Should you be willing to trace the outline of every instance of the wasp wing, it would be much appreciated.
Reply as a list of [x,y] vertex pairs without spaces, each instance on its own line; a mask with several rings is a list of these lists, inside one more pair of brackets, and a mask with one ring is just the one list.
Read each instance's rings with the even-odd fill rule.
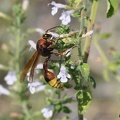
[[40,56],[38,52],[37,53],[38,55],[36,57],[33,63],[32,67],[30,71],[29,82],[32,82],[33,81],[34,71],[36,66],[37,66]]
[[36,51],[31,58],[24,68],[20,76],[20,82],[23,82],[30,68],[33,64],[35,60],[38,55],[38,52]]

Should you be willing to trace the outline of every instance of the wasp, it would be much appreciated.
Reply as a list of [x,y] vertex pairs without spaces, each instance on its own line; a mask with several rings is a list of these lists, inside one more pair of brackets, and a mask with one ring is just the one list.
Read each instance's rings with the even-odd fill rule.
[[43,65],[44,73],[45,71],[44,75],[45,81],[51,86],[55,88],[61,88],[62,86],[61,82],[58,80],[57,79],[54,74],[55,73],[50,72],[48,69],[48,61],[51,56],[51,54],[56,54],[57,56],[57,53],[54,53],[53,50],[55,48],[53,48],[55,44],[54,39],[54,37],[50,33],[49,31],[58,28],[56,27],[60,27],[61,26],[58,26],[51,28],[46,31],[45,34],[43,34],[42,38],[41,38],[37,41],[36,48],[37,49],[33,55],[24,68],[20,76],[20,81],[23,82],[29,70],[30,70],[29,81],[29,82],[33,82],[34,72],[35,68],[37,65],[40,58],[40,56],[47,57],[49,58],[47,59],[46,59]]

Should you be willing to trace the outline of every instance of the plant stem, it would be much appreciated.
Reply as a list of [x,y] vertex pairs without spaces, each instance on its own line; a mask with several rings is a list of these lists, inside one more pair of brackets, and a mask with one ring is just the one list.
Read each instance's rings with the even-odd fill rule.
[[102,49],[98,42],[98,38],[97,37],[96,39],[97,35],[94,40],[94,44],[98,51],[104,62],[103,62],[105,66],[108,65],[109,61]]
[[[93,29],[93,25],[95,21],[97,11],[98,5],[98,0],[94,0],[92,6],[91,14],[90,17],[90,21],[92,22],[89,23],[88,30],[89,31]],[[90,50],[91,38],[88,36],[86,39],[86,41],[84,51],[84,58],[83,60],[86,64],[87,62]]]
[[[80,22],[80,26],[79,37],[80,35],[78,46],[79,46],[78,49],[79,58],[81,61],[82,62],[83,62],[82,49],[81,43],[82,41],[82,37],[81,37],[83,33],[85,22],[85,13],[87,5],[87,0],[84,0],[83,3],[84,8],[83,8],[81,12]],[[81,112],[79,109],[79,100],[78,102],[78,120],[83,120],[83,114],[79,113]],[[79,76],[80,82],[81,80],[80,84],[81,88],[82,88],[82,83],[83,81],[81,79],[81,76]]]
[[16,29],[17,33],[16,38],[16,52],[15,55],[16,53],[15,57],[16,55],[15,63],[16,61],[16,65],[15,68],[16,66],[17,76],[18,80],[19,80],[20,66],[19,66],[20,52],[20,27],[17,31]]
[[27,106],[27,102],[23,101],[25,102],[22,102],[22,104],[23,110],[26,116],[25,119],[27,120],[31,120],[32,118],[29,111],[28,110]]

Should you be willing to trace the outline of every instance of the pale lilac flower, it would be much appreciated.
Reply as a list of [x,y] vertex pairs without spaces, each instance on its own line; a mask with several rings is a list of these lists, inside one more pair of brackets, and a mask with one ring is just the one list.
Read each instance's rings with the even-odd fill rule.
[[44,30],[40,28],[36,28],[35,31],[39,33],[41,37],[45,32]]
[[61,66],[60,71],[60,72],[57,76],[58,79],[60,79],[60,81],[64,83],[68,81],[69,78],[71,78],[71,75],[67,73],[65,66]]
[[29,4],[29,0],[23,0],[22,7],[23,10],[27,10]]
[[43,69],[43,63],[39,63],[38,65],[37,63],[36,69]]
[[54,15],[57,13],[59,8],[66,8],[66,5],[59,3],[54,2],[56,1],[53,1],[47,5],[53,5],[52,9],[51,14]]
[[8,90],[1,85],[0,86],[0,95],[3,95],[1,94],[5,95],[9,95],[10,94],[9,90]]
[[75,11],[73,10],[69,10],[67,11],[63,11],[59,19],[61,20],[63,25],[66,25],[71,22],[71,14]]
[[[43,63],[39,63],[39,65],[38,63],[34,71],[34,76],[39,73],[39,70],[42,69],[43,69]],[[28,71],[27,76],[27,81],[30,82],[29,79],[30,81],[30,71]]]
[[[36,28],[35,31],[39,33],[41,37],[45,32],[44,30],[40,28]],[[54,37],[59,37],[59,34],[58,34],[54,32],[48,32]]]
[[12,85],[17,81],[16,72],[14,71],[9,71],[7,75],[6,75],[4,79],[8,85]]
[[52,117],[53,113],[53,108],[55,108],[51,105],[50,105],[46,107],[41,110],[41,111],[43,114],[43,115],[46,119]]
[[35,50],[36,50],[36,43],[32,40],[27,41],[29,42],[30,46],[29,52],[32,48]]
[[28,83],[28,87],[31,94],[34,94],[35,92],[39,92],[44,90],[46,86],[41,83],[42,82],[37,81],[36,82]]

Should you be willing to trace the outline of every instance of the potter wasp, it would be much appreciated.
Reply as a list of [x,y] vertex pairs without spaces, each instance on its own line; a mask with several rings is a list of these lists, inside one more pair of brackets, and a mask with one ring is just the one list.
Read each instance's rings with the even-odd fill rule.
[[55,77],[54,73],[50,72],[48,69],[48,61],[51,56],[51,54],[53,54],[57,55],[57,53],[54,53],[53,50],[55,48],[53,48],[55,44],[54,39],[55,39],[51,33],[50,35],[50,31],[55,29],[61,26],[57,26],[52,28],[51,28],[46,31],[45,34],[43,34],[42,38],[41,38],[37,41],[36,48],[37,49],[33,55],[24,68],[20,76],[20,81],[23,82],[29,70],[30,70],[29,81],[29,82],[33,82],[34,73],[35,67],[36,67],[38,62],[40,58],[40,56],[47,57],[48,57],[45,61],[43,65],[44,73],[44,77],[46,82],[51,86],[55,88],[62,88],[62,85],[60,81]]

